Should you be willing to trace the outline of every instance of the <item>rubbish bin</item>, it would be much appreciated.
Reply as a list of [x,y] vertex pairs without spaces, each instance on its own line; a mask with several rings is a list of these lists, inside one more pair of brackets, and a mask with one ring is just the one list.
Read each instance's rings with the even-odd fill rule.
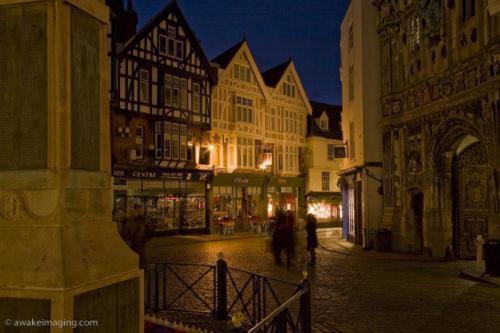
[[494,276],[500,276],[500,239],[489,239],[484,245],[485,272],[487,274]]
[[390,230],[383,228],[376,230],[375,239],[375,247],[376,251],[381,252],[390,252],[391,250],[391,234]]

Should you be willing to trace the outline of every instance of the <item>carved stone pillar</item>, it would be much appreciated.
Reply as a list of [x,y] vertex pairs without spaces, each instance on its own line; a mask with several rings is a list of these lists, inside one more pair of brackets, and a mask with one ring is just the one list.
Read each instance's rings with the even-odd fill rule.
[[[136,333],[143,331],[143,276],[138,267],[138,258],[121,239],[111,218],[111,194],[108,86],[109,72],[107,54],[108,9],[103,0],[2,0],[0,6],[0,160],[0,317],[15,320],[47,319],[56,320],[98,320],[98,326],[92,328],[92,332],[113,333],[123,332]],[[73,332],[72,327],[30,327],[30,332]]]

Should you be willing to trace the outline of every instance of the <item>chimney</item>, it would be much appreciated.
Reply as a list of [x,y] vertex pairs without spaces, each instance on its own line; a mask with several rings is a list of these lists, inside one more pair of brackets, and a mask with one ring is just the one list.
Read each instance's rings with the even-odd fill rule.
[[121,15],[121,21],[118,30],[118,34],[117,43],[124,43],[134,36],[137,32],[138,16],[137,12],[133,9],[133,0],[128,0],[126,9]]

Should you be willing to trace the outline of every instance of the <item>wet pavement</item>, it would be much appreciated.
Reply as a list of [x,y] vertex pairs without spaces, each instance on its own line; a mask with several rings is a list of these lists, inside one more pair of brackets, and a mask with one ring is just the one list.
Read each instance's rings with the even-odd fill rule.
[[338,232],[323,230],[318,233],[322,247],[317,248],[318,262],[314,268],[306,268],[305,233],[298,233],[299,241],[292,267],[275,266],[271,254],[266,253],[266,237],[239,238],[227,240],[212,237],[210,242],[193,241],[188,238],[156,238],[150,241],[147,251],[149,260],[204,264],[215,264],[219,252],[223,252],[229,266],[255,272],[291,282],[300,282],[303,270],[307,270],[312,289],[313,332],[496,332],[500,332],[500,288],[458,278],[459,271],[471,266],[473,262],[458,261],[446,262],[436,262],[423,257],[404,255],[382,254],[371,251],[363,251],[338,239]]

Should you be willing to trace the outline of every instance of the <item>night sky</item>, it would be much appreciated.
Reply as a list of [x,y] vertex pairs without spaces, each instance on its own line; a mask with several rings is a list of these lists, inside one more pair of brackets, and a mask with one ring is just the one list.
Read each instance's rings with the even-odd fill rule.
[[[341,104],[341,85],[339,77],[339,62],[340,54],[339,47],[340,25],[348,4],[348,0],[177,0],[189,23],[199,38],[209,59],[213,58],[238,42],[246,35],[247,40],[261,72],[282,63],[292,56],[304,86],[310,99],[335,104]],[[139,28],[171,0],[134,0],[134,5],[139,15]]]

